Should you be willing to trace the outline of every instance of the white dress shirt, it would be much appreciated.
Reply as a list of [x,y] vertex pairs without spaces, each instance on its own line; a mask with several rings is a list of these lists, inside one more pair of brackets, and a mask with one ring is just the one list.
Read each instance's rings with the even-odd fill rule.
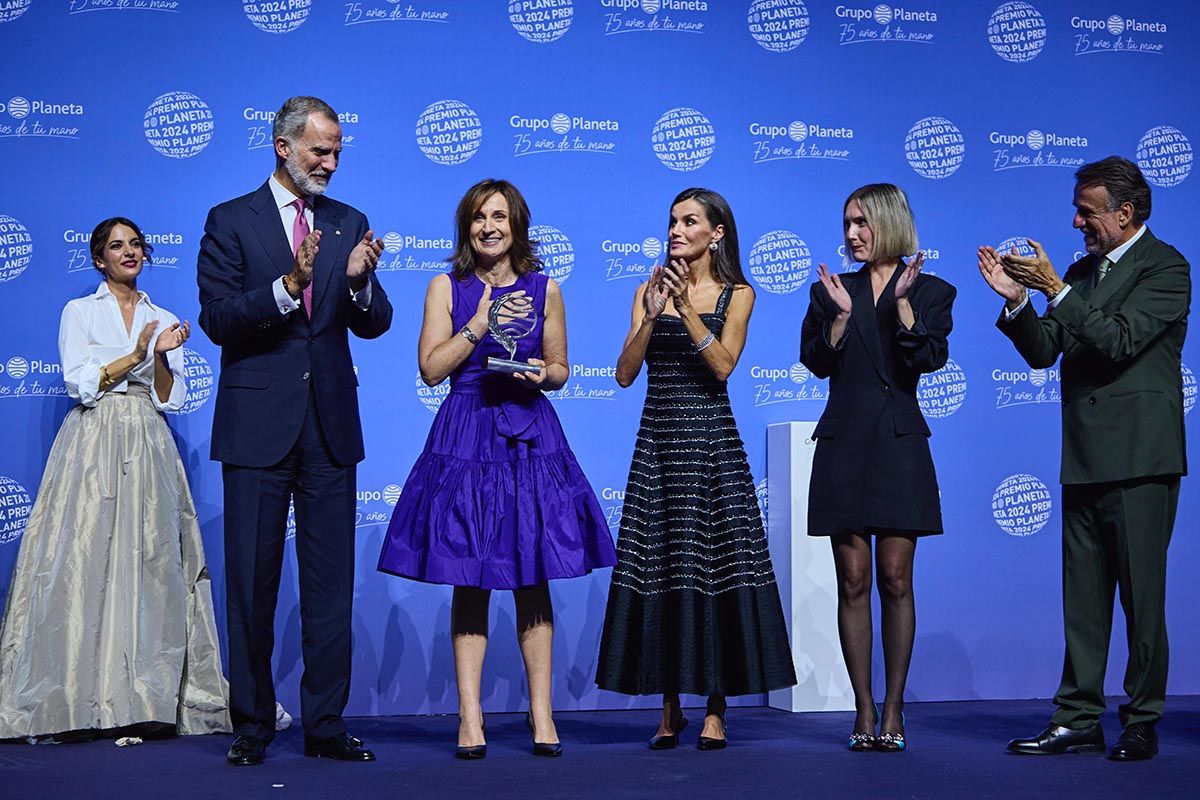
[[[1148,227],[1143,224],[1134,235],[1128,240],[1101,257],[1110,261],[1110,270],[1115,267],[1117,263],[1134,245],[1144,234]],[[1019,305],[1011,311],[1004,310],[1006,322],[1012,321],[1022,310],[1029,301],[1029,294],[1027,290],[1025,297]],[[1070,285],[1065,285],[1053,298],[1049,298],[1048,309],[1053,309],[1068,293],[1071,289]]]
[[[290,252],[295,253],[297,244],[294,240],[294,226],[297,215],[297,210],[293,203],[299,198],[281,184],[272,173],[268,180],[268,184],[276,204],[288,243]],[[282,275],[272,286],[276,304],[282,314],[286,316],[301,307],[301,301],[292,298],[284,286]],[[359,292],[350,291],[352,300],[360,309],[365,310],[369,307],[372,294],[372,286],[369,279],[366,286]],[[304,201],[304,214],[310,231],[315,230],[315,223],[312,196],[305,196]]]
[[[125,393],[130,382],[148,385],[152,400],[161,411],[175,411],[181,408],[186,398],[186,390],[182,346],[166,353],[168,365],[174,380],[168,400],[162,403],[154,389],[154,343],[160,334],[179,320],[174,314],[153,304],[145,292],[140,292],[131,328],[127,331],[117,299],[110,291],[106,282],[102,282],[94,294],[67,302],[62,314],[59,335],[59,348],[67,394],[84,406],[93,408],[103,395],[110,392]],[[146,324],[156,320],[160,322],[149,344],[146,358],[120,381],[104,390],[99,389],[101,368],[133,352],[139,335]]]

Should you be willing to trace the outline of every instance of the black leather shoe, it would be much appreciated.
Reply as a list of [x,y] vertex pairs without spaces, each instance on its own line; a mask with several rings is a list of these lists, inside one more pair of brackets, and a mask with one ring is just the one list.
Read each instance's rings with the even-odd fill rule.
[[1036,737],[1010,740],[1007,747],[1009,752],[1020,754],[1043,755],[1102,753],[1106,750],[1102,727],[1097,723],[1087,728],[1076,730],[1052,724]]
[[226,760],[228,764],[235,766],[254,766],[261,765],[264,761],[266,745],[263,740],[253,736],[245,735],[238,735],[228,751]]
[[1119,761],[1146,760],[1151,758],[1158,753],[1158,738],[1152,723],[1134,723],[1125,727],[1109,755],[1110,760]]
[[321,739],[313,737],[305,736],[304,753],[306,757],[324,757],[342,761],[363,762],[375,761],[376,757],[372,750],[366,749],[362,740],[344,732],[335,736]]
[[[560,757],[563,753],[563,747],[560,742],[550,743],[541,743],[534,740],[532,753],[536,756],[547,757]],[[535,733],[535,726],[533,720],[531,710],[527,715],[526,719],[527,725],[531,733]]]
[[687,717],[681,712],[677,720],[672,722],[673,733],[654,737],[649,742],[649,748],[653,750],[662,750],[675,748],[678,744],[678,736],[686,727],[688,723]]
[[478,760],[486,757],[487,749],[487,744],[472,746],[456,746],[455,757],[464,760]]
[[727,747],[727,732],[724,720],[722,717],[722,727],[726,735],[725,737],[719,738],[708,737],[701,735],[698,740],[697,749],[703,751],[721,750]]

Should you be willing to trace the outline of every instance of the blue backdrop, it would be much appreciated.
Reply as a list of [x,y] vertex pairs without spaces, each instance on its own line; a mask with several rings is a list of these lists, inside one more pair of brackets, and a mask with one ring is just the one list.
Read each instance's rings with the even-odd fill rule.
[[[270,117],[289,94],[319,94],[341,112],[346,149],[329,193],[362,209],[388,245],[380,277],[398,309],[392,331],[378,341],[354,343],[368,453],[361,470],[352,715],[456,710],[448,626],[450,590],[381,575],[374,568],[386,520],[447,386],[428,389],[419,382],[415,356],[424,289],[451,247],[453,208],[466,187],[484,176],[508,177],[524,190],[551,274],[563,284],[570,333],[571,381],[555,395],[556,409],[616,531],[645,384],[621,392],[612,377],[636,285],[661,255],[670,198],[690,184],[725,193],[738,217],[744,264],[759,297],[746,349],[729,386],[764,503],[766,425],[820,415],[827,387],[797,363],[799,325],[817,262],[841,264],[841,204],[847,192],[868,181],[894,181],[908,190],[931,271],[959,286],[950,364],[921,384],[941,483],[947,534],[922,543],[917,563],[918,637],[909,687],[914,700],[1046,696],[1055,688],[1061,661],[1058,370],[1029,370],[993,326],[1001,304],[976,273],[975,248],[1028,236],[1040,239],[1061,270],[1081,254],[1081,237],[1071,229],[1072,168],[1114,152],[1138,159],[1153,185],[1155,234],[1200,258],[1192,138],[1200,134],[1200,110],[1183,99],[1199,74],[1200,7],[1184,2],[1061,0],[915,0],[902,6],[829,0],[0,0],[0,149],[5,170],[0,211],[0,595],[4,592],[53,436],[68,408],[55,349],[60,308],[98,283],[87,256],[87,234],[99,219],[120,213],[140,222],[157,251],[141,287],[182,318],[197,320],[196,255],[207,208],[258,187],[271,170]],[[191,400],[171,422],[193,485],[223,621],[220,470],[207,459],[218,349],[198,333],[188,344]],[[632,700],[595,690],[592,678],[609,576],[598,574],[552,587],[557,613],[554,702],[560,708],[622,707]],[[1196,491],[1185,479],[1168,583],[1173,693],[1200,691],[1197,584]],[[510,597],[498,595],[483,694],[489,710],[519,708],[524,691]],[[294,564],[290,555],[280,599],[276,672],[282,700],[295,710],[301,664]],[[1197,342],[1184,353],[1187,418],[1194,419]],[[1109,686],[1117,692],[1124,654],[1120,624]]]

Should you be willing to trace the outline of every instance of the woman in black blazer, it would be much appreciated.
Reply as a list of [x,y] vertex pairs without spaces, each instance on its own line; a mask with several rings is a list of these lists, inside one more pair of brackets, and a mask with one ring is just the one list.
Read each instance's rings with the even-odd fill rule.
[[[940,369],[947,361],[954,287],[937,277],[924,275],[913,217],[904,192],[892,184],[871,184],[853,191],[844,205],[845,260],[863,264],[857,271],[838,275],[819,264],[819,284],[814,284],[802,330],[801,361],[818,377],[831,379],[829,401],[813,435],[817,441],[809,493],[809,535],[831,537],[839,588],[838,621],[841,646],[855,695],[857,716],[849,742],[850,750],[904,751],[903,696],[915,633],[915,610],[912,587],[913,561],[918,536],[942,533],[938,487],[928,444],[930,432],[915,396],[920,375]],[[871,615],[872,535],[875,540],[887,688],[881,717],[874,703],[871,684],[872,619]],[[907,262],[901,257],[917,253]]]

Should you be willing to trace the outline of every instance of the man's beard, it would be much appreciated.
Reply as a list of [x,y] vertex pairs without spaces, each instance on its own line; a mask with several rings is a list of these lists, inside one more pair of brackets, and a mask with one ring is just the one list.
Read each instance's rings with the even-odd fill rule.
[[285,169],[297,187],[304,195],[317,196],[323,195],[328,185],[328,176],[324,176],[323,181],[305,172],[299,164],[297,154],[294,148],[285,161]]

